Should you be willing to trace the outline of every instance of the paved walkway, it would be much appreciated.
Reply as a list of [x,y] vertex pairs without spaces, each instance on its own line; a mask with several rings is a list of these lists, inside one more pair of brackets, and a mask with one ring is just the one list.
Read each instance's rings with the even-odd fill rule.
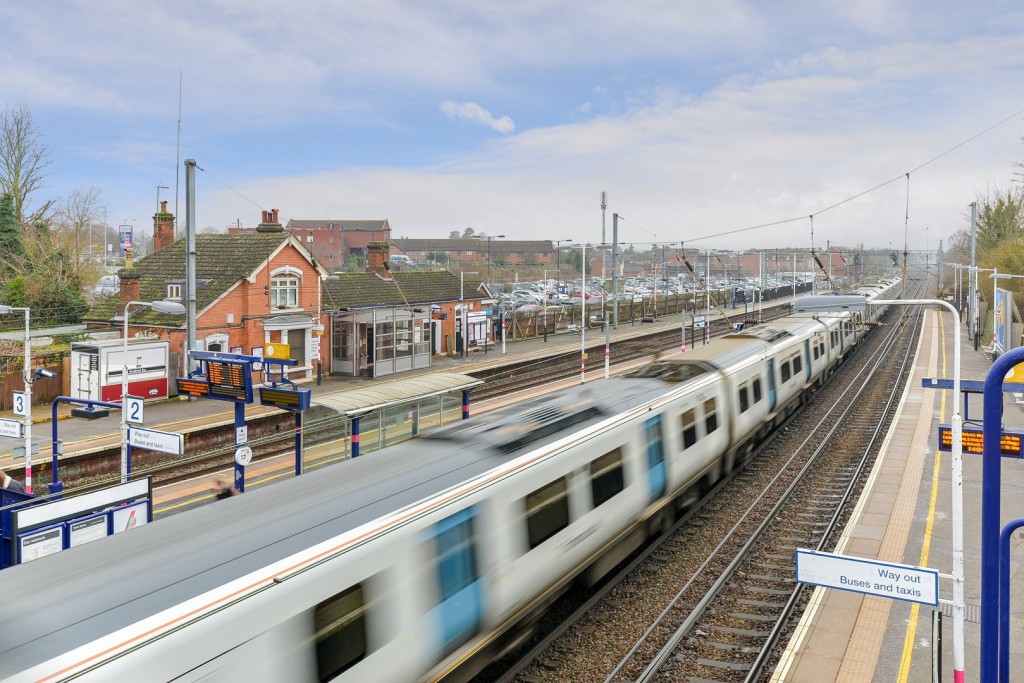
[[[953,341],[956,331],[961,348],[961,377],[966,380],[983,380],[991,364],[983,352],[974,350],[965,329],[950,330],[951,316],[928,311],[912,377],[869,483],[835,552],[853,556],[932,568],[944,573],[952,572],[951,454],[937,451],[937,424],[950,422],[954,398],[950,392],[922,388],[921,378],[953,378]],[[810,604],[772,680],[805,683],[872,681],[879,683],[931,681],[932,637],[932,607],[832,589],[815,588]],[[966,681],[979,680],[979,655],[981,456],[963,453],[963,479],[966,624],[964,628]],[[1002,471],[1002,523],[1022,515],[1021,494],[1024,490],[1024,462],[1004,459]],[[944,616],[941,649],[943,680],[952,680],[953,620],[950,606],[939,606]],[[1024,411],[1012,394],[1004,394],[1004,427],[1019,430],[1024,424]],[[1024,647],[1017,637],[1011,639],[1011,680],[1024,680]],[[1015,596],[1011,606],[1011,633],[1019,634],[1024,624],[1024,600]],[[972,394],[965,413],[980,426],[982,406],[981,394]],[[952,600],[951,580],[940,578],[940,599]],[[1015,534],[1012,550],[1019,555],[1022,537]],[[1014,578],[1021,576],[1020,562],[1014,564]]]

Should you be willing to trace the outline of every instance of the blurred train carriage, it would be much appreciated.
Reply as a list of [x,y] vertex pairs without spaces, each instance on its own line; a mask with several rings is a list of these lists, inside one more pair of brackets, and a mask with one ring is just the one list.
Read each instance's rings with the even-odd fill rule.
[[[795,314],[761,327],[732,334],[680,356],[659,360],[626,376],[579,385],[492,412],[376,453],[186,513],[0,573],[0,590],[9,598],[0,635],[0,676],[11,681],[49,680],[362,681],[466,680],[493,658],[522,640],[549,604],[576,580],[595,581],[721,477],[735,467],[821,383],[882,314],[873,306],[863,314]],[[864,292],[873,299],[894,298],[899,281],[889,281]]]

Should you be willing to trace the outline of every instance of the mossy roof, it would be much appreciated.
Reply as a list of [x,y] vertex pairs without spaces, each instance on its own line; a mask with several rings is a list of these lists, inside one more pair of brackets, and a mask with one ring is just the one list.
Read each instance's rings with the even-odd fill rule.
[[[325,281],[321,299],[324,310],[335,310],[384,306],[403,306],[407,302],[411,305],[458,301],[460,297],[460,278],[449,271],[392,271],[393,280],[386,280],[374,273],[337,273]],[[480,299],[486,297],[480,289],[481,281],[466,279],[464,283],[464,299]]]
[[[252,274],[290,238],[289,233],[250,233],[233,235],[213,234],[196,236],[196,311],[201,312],[236,283]],[[185,280],[185,240],[181,239],[135,263],[133,268],[139,275],[139,301],[156,301],[166,298],[168,282]],[[131,324],[166,325],[176,327],[184,325],[184,317],[157,313],[148,307],[131,312]],[[120,317],[117,312],[119,298],[106,296],[89,310],[84,317],[86,322],[111,321]]]

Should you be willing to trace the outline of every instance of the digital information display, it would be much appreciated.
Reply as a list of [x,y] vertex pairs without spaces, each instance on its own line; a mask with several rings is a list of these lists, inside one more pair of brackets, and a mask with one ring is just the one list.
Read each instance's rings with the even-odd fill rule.
[[214,398],[226,398],[239,401],[251,402],[252,398],[251,380],[246,364],[209,359],[206,364],[209,387],[209,397]]
[[176,378],[177,385],[179,394],[200,397],[208,397],[210,390],[209,385],[205,380],[201,380],[189,378]]
[[[1005,457],[1024,458],[1024,432],[1014,431],[1002,431],[1000,439],[1000,447],[1001,455]],[[962,432],[962,452],[977,454],[983,454],[983,431],[978,429],[963,427]],[[939,451],[951,451],[953,443],[951,424],[939,424]]]
[[289,389],[260,387],[259,392],[260,396],[260,400],[263,405],[273,406],[287,410],[296,411],[309,409],[311,400],[311,390],[307,389]]

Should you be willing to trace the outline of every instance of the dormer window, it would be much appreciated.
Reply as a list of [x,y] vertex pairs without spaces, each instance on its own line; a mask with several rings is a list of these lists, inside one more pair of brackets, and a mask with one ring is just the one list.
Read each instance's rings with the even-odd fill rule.
[[167,281],[166,300],[181,301],[183,298],[183,281]]

